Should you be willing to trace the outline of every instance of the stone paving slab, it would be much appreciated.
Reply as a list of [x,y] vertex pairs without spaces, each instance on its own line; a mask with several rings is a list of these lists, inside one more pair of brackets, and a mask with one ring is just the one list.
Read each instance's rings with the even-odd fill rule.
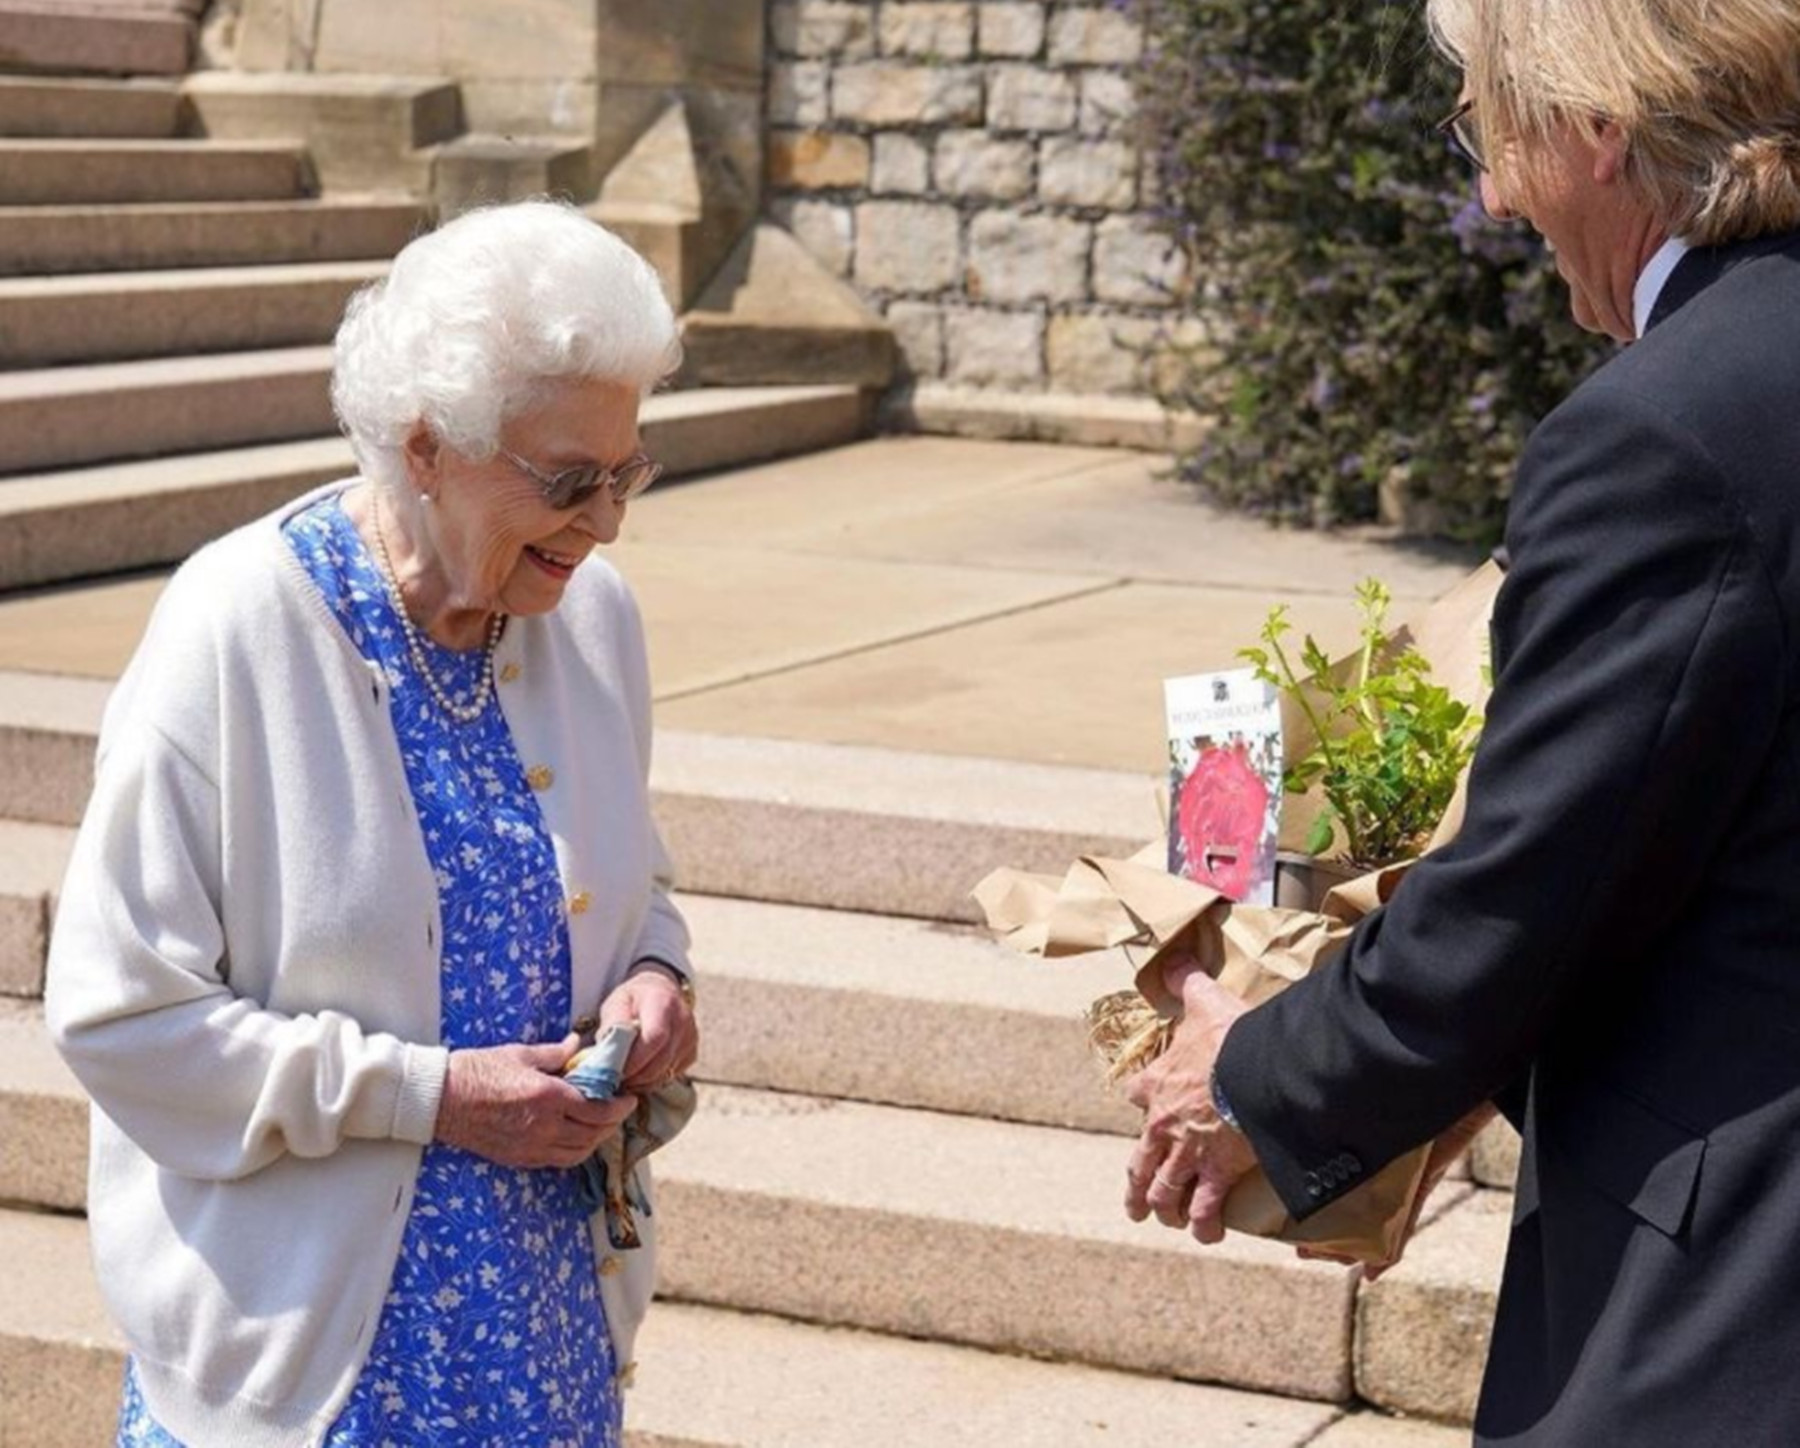
[[[1161,773],[1161,678],[1231,664],[1275,601],[1292,601],[1296,619],[1334,647],[1353,636],[1349,586],[1372,570],[1408,602],[1433,597],[1460,578],[1467,559],[1413,551],[1367,532],[1344,536],[1279,532],[1205,507],[1188,490],[1159,478],[1159,461],[1098,449],[909,436],[881,439],[657,489],[634,505],[625,540],[611,554],[642,595],[663,728]],[[0,600],[0,668],[115,674],[134,644],[158,585],[141,579]]]
[[[620,554],[619,562],[643,608],[655,691],[660,698],[690,694],[768,675],[784,678],[796,668],[848,654],[866,655],[920,634],[936,634],[1077,597],[1094,589],[1094,581],[1072,575],[834,559],[816,555],[781,555],[778,562],[764,549],[744,546],[682,546],[642,544]],[[709,709],[708,722],[725,717]]]
[[[1167,677],[1237,666],[1236,650],[1255,642],[1268,608],[1267,596],[1240,590],[1127,584],[727,688],[663,702],[657,712],[661,727],[699,731],[722,717],[740,734],[891,747],[1158,774],[1167,766],[1162,680]],[[1347,649],[1355,639],[1355,618],[1345,599],[1294,595],[1291,617],[1333,653]]]
[[[1032,444],[1002,444],[929,437],[884,437],[828,451],[653,490],[633,502],[625,535],[616,552],[627,561],[639,544],[747,545],[779,551],[831,551],[835,540],[935,516],[972,499],[1010,494],[1093,469],[1118,466],[1117,451]],[[914,553],[909,558],[943,561],[930,553]]]
[[[1263,521],[1216,508],[1170,476],[1167,459],[1087,449],[910,438],[933,482],[928,506],[860,501],[852,474],[837,491],[818,487],[808,498],[813,517],[780,517],[761,536],[785,550],[821,548],[834,555],[889,560],[919,559],[981,567],[1050,569],[1129,579],[1244,589],[1270,602],[1307,593],[1347,599],[1358,582],[1371,575],[1382,578],[1398,600],[1420,602],[1436,598],[1480,561],[1480,555],[1454,546],[1402,539],[1386,529],[1360,528],[1328,533],[1273,529]],[[1095,465],[1023,474],[1003,463],[1012,450],[1099,460]],[[894,438],[869,445],[863,457],[885,463],[905,459]],[[709,501],[702,483],[683,500],[689,519],[701,518]]]

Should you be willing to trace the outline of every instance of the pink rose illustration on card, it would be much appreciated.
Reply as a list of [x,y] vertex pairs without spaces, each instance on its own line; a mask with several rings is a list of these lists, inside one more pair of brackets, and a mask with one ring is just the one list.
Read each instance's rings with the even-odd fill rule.
[[1208,885],[1235,900],[1268,905],[1274,897],[1275,855],[1279,836],[1283,756],[1279,702],[1274,690],[1245,669],[1165,681],[1170,769],[1169,872]]

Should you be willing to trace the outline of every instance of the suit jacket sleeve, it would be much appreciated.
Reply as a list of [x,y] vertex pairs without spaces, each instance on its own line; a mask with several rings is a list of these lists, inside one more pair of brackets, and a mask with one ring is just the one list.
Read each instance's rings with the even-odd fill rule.
[[1678,416],[1600,377],[1583,388],[1537,430],[1522,459],[1507,537],[1513,564],[1495,606],[1495,684],[1460,837],[1415,867],[1388,906],[1365,921],[1333,964],[1237,1022],[1220,1053],[1219,1079],[1275,1188],[1296,1218],[1310,1214],[1523,1076],[1548,1036],[1628,986],[1634,954],[1689,902],[1772,748],[1783,703],[1784,620],[1723,472]]

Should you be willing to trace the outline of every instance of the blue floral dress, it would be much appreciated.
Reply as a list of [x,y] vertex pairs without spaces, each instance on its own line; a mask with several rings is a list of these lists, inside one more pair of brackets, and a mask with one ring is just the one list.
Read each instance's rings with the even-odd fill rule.
[[[430,1444],[437,1448],[616,1448],[622,1438],[615,1361],[597,1285],[588,1221],[571,1171],[507,1169],[453,1147],[427,1147],[395,1272],[365,1368],[325,1441],[326,1448]],[[572,1022],[568,938],[561,885],[552,847],[505,720],[496,703],[469,725],[451,721],[418,679],[382,578],[335,494],[289,519],[284,534],[351,639],[390,679],[392,716],[438,886],[444,930],[441,1025],[443,1044],[454,1049],[561,1040]],[[148,1413],[134,1363],[128,1365],[117,1442],[120,1448],[182,1448]],[[467,702],[479,683],[482,655],[445,650],[423,639],[433,672],[452,697]]]

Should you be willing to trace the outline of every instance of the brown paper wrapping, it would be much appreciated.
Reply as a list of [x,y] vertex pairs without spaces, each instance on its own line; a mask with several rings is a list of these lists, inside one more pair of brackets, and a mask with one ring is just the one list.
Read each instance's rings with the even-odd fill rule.
[[[1317,913],[1237,904],[1205,885],[1171,876],[1161,866],[1165,848],[1159,840],[1129,861],[1084,856],[1060,879],[1002,868],[981,881],[973,893],[991,929],[1010,948],[1051,959],[1134,945],[1150,952],[1137,969],[1136,988],[1167,1020],[1178,1019],[1180,1007],[1163,985],[1163,966],[1176,956],[1193,955],[1207,972],[1251,1006],[1262,1003],[1331,960],[1362,917],[1390,899],[1409,867],[1407,862],[1357,877],[1329,892]],[[1290,1216],[1261,1170],[1254,1171],[1234,1188],[1224,1207],[1227,1228],[1377,1263],[1393,1261],[1400,1251],[1424,1179],[1429,1143],[1391,1162],[1373,1178],[1299,1223]],[[1394,647],[1417,647],[1433,665],[1433,678],[1479,709],[1485,703],[1488,623],[1501,575],[1491,563],[1465,580],[1394,638]],[[1466,777],[1430,844],[1434,849],[1453,837],[1461,820]],[[1302,799],[1300,809],[1284,811],[1284,840],[1304,832],[1319,805]],[[1286,721],[1290,754],[1311,748],[1311,738],[1300,709]]]

